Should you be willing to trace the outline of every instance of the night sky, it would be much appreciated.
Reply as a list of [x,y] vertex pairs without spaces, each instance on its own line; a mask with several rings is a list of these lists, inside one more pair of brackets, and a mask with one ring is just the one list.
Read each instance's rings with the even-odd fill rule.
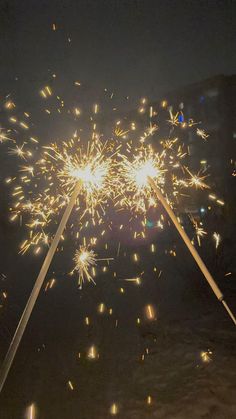
[[[0,46],[1,64],[0,72],[1,86],[1,95],[16,88],[14,80],[16,76],[21,89],[32,87],[32,81],[39,84],[49,79],[51,73],[56,73],[65,84],[70,79],[80,79],[90,89],[96,91],[105,87],[125,96],[128,95],[132,98],[147,96],[154,99],[161,94],[174,88],[218,74],[232,74],[236,68],[234,34],[236,5],[235,1],[216,0],[212,1],[179,1],[173,0],[157,1],[115,0],[59,1],[14,0],[8,1],[1,0],[0,32],[1,36]],[[53,32],[51,27],[55,22],[57,30]]]

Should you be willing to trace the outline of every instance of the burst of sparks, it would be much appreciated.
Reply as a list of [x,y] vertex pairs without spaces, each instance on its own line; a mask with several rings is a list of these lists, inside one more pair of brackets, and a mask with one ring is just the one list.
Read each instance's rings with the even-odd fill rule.
[[78,282],[80,286],[82,286],[86,279],[89,283],[90,281],[95,284],[94,280],[92,276],[91,270],[96,264],[97,258],[96,260],[96,255],[93,250],[89,250],[88,248],[84,246],[80,246],[79,250],[76,250],[75,255],[73,259],[75,263],[75,266],[71,273],[72,274],[76,271],[79,275]]
[[148,182],[148,177],[152,177],[158,184],[163,185],[164,181],[164,167],[162,156],[154,152],[151,146],[147,147],[142,147],[137,150],[137,154],[132,156],[131,161],[126,155],[122,155],[119,169],[120,183],[125,186],[124,196],[121,200],[122,205],[126,205],[136,209],[138,212],[145,212],[150,207],[155,205],[151,188]]
[[[206,176],[192,173],[188,167],[182,163],[188,155],[188,148],[184,146],[176,135],[176,130],[185,127],[190,128],[196,124],[191,120],[186,122],[182,111],[175,113],[170,106],[167,110],[171,127],[168,134],[162,138],[152,140],[160,126],[156,119],[158,112],[153,106],[148,106],[148,100],[143,98],[137,112],[145,115],[145,128],[140,127],[140,121],[129,121],[125,118],[116,119],[112,127],[109,141],[103,140],[103,134],[98,132],[98,117],[102,107],[96,103],[90,110],[90,137],[84,141],[83,134],[77,135],[83,130],[78,127],[73,135],[67,140],[54,142],[48,146],[41,147],[34,133],[22,143],[14,141],[14,145],[8,152],[24,160],[26,164],[19,166],[19,178],[12,177],[10,183],[15,183],[13,194],[14,201],[10,207],[12,221],[17,220],[28,228],[28,234],[21,246],[22,253],[32,248],[37,255],[44,245],[49,246],[57,223],[72,194],[76,184],[80,183],[81,187],[71,219],[63,236],[61,243],[68,233],[78,240],[80,232],[91,226],[99,226],[103,224],[107,215],[108,204],[114,202],[117,212],[124,209],[131,210],[131,217],[136,225],[129,225],[133,238],[145,238],[148,224],[148,214],[159,205],[148,182],[148,177],[152,178],[160,188],[171,206],[177,208],[183,196],[187,196],[185,190],[190,188],[203,189],[208,187],[204,181]],[[62,115],[69,114],[78,122],[77,116],[86,115],[77,104],[66,110],[63,98],[57,96],[56,110],[52,103],[54,92],[50,86],[45,86],[39,91],[44,102],[50,102],[43,111],[51,115],[57,112]],[[34,124],[19,120],[14,114],[8,118],[10,123],[24,129],[32,129]],[[157,211],[158,218],[153,224],[155,228],[164,229],[165,217]],[[29,120],[30,115],[27,111],[23,116]],[[107,225],[111,229],[113,221],[109,220]],[[194,128],[194,132],[199,136],[201,131]],[[163,102],[161,106],[166,109],[167,103]],[[198,238],[203,234],[200,229],[197,236]],[[81,82],[75,82],[75,86],[80,86]],[[8,110],[14,112],[15,105]],[[222,201],[216,200],[219,205],[223,205]],[[149,113],[149,125],[146,120]],[[141,114],[138,118],[144,118]]]
[[[49,226],[54,222],[55,218],[68,203],[70,197],[77,183],[80,182],[81,186],[75,208],[75,211],[80,211],[75,224],[71,225],[74,229],[75,235],[86,223],[85,217],[89,215],[90,222],[94,225],[102,223],[102,216],[104,213],[104,207],[109,200],[113,195],[110,183],[112,176],[112,158],[113,150],[110,145],[96,141],[89,142],[85,150],[78,138],[73,138],[60,144],[54,144],[44,147],[42,156],[33,164],[27,165],[20,168],[23,175],[20,179],[20,183],[13,189],[13,196],[16,201],[11,209],[12,214],[11,219],[14,220],[21,215],[25,213],[29,214],[29,220],[26,224],[29,230],[28,237],[21,246],[22,254],[32,246],[37,250],[41,244],[49,244],[51,235]],[[25,158],[25,152],[22,145],[11,152]]]
[[205,180],[207,176],[200,176],[200,173],[199,173],[195,175],[191,173],[189,169],[185,168],[189,174],[190,176],[190,178],[188,180],[189,184],[191,187],[195,187],[197,189],[204,189],[208,188],[209,190],[209,186],[203,181]]
[[209,348],[207,351],[202,351],[200,355],[202,360],[204,363],[208,363],[212,361],[211,354],[212,356],[212,352]]
[[9,138],[8,134],[4,129],[0,128],[0,142],[1,144],[9,141],[12,141],[11,138]]
[[202,129],[197,128],[196,132],[198,136],[202,138],[204,140],[208,140],[206,139],[210,136]]
[[193,217],[190,217],[190,219],[193,225],[195,230],[198,243],[199,246],[201,246],[201,238],[208,234],[207,233],[204,229],[201,222],[198,223]]

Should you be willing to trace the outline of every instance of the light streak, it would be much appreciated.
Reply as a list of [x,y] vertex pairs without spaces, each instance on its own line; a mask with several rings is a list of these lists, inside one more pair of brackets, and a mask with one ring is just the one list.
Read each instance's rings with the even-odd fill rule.
[[113,415],[113,416],[118,414],[118,405],[115,403],[113,403],[110,408],[110,414]]
[[216,232],[213,233],[213,238],[215,241],[215,245],[216,249],[217,249],[220,243],[221,239],[220,234]]

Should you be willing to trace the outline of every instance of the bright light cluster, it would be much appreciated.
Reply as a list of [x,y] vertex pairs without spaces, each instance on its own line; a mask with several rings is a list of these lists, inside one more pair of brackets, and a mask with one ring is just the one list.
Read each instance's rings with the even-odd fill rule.
[[29,220],[26,225],[29,231],[28,237],[21,246],[21,252],[25,253],[32,245],[36,250],[36,254],[42,244],[49,244],[53,233],[53,225],[68,203],[75,187],[78,182],[82,185],[79,191],[75,210],[78,214],[76,219],[72,217],[71,226],[77,225],[74,229],[75,235],[81,229],[84,223],[89,222],[94,225],[103,223],[104,208],[112,197],[111,179],[112,177],[112,158],[113,150],[107,143],[103,144],[98,141],[92,141],[87,144],[85,151],[78,138],[73,138],[68,141],[64,141],[61,145],[55,143],[49,146],[44,147],[42,157],[36,161],[33,167],[29,166],[25,166],[23,170],[24,174],[20,179],[20,184],[14,187],[13,195],[16,200],[11,209],[12,217],[12,221],[28,212]]
[[73,260],[75,264],[74,268],[71,273],[77,272],[79,276],[78,278],[78,282],[81,287],[86,279],[89,283],[91,280],[94,284],[95,283],[93,278],[92,275],[91,269],[96,265],[96,258],[97,256],[93,250],[89,250],[88,248],[84,246],[80,246],[79,250],[76,250]]
[[[61,238],[61,250],[65,238],[71,237],[76,243],[85,237],[88,228],[95,228],[96,232],[92,245],[96,245],[99,237],[104,235],[108,229],[112,230],[115,220],[111,208],[128,215],[129,222],[121,222],[119,228],[129,232],[134,239],[146,237],[147,226],[163,229],[165,224],[165,217],[160,206],[153,221],[149,219],[149,213],[159,205],[148,181],[149,177],[153,179],[173,208],[178,209],[182,198],[191,195],[190,190],[207,188],[205,173],[192,173],[187,164],[189,152],[180,139],[182,128],[194,130],[197,138],[202,134],[207,138],[207,134],[199,129],[192,120],[181,122],[183,118],[179,118],[179,112],[175,113],[162,104],[161,108],[166,108],[165,135],[160,134],[162,121],[157,121],[158,111],[145,100],[138,109],[138,120],[129,121],[127,117],[118,119],[110,126],[110,120],[107,125],[110,131],[105,137],[96,119],[101,108],[97,103],[92,109],[85,130],[78,127],[69,139],[55,141],[48,146],[44,146],[32,130],[35,125],[27,111],[19,117],[16,113],[17,105],[10,105],[11,100],[7,98],[6,109],[10,114],[8,121],[13,128],[0,129],[0,142],[7,142],[11,135],[11,145],[7,149],[12,158],[18,157],[21,161],[18,174],[6,179],[7,184],[13,183],[13,201],[10,209],[12,221],[16,220],[27,229],[25,240],[21,243],[20,252],[24,253],[30,249],[36,254],[40,252],[43,246],[49,246],[65,209],[77,185],[79,185],[76,203],[65,232]],[[40,94],[47,107],[43,110],[50,117],[56,113],[60,120],[69,114],[78,125],[78,112],[75,114],[75,108],[65,108],[64,100],[57,95],[57,108],[53,102],[54,93],[51,87],[47,86],[40,90]],[[139,118],[149,114],[148,123],[140,122]],[[198,239],[201,231],[193,223]],[[80,109],[80,121],[85,113]]]

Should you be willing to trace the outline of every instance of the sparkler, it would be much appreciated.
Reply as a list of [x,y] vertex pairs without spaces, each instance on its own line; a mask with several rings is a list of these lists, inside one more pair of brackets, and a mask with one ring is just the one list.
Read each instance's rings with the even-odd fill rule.
[[186,245],[196,262],[206,279],[216,296],[218,300],[222,303],[235,325],[236,327],[236,319],[234,315],[224,300],[224,297],[218,286],[211,275],[206,266],[200,257],[197,251],[191,242],[184,230],[167,201],[163,196],[160,190],[156,185],[152,178],[148,176],[148,181],[151,186],[156,194],[157,197],[165,209]]
[[[28,145],[30,140],[34,145],[38,143],[34,137],[20,145],[13,140],[15,146],[10,149],[9,154],[19,157],[24,165],[20,169],[21,177],[13,192],[15,202],[11,209],[12,221],[25,214],[31,215],[27,225],[28,235],[21,246],[22,253],[33,247],[38,254],[42,245],[48,245],[49,249],[12,341],[0,372],[0,392],[5,381],[43,283],[54,255],[74,207],[79,216],[76,223],[71,222],[70,229],[78,238],[80,230],[90,221],[93,225],[104,223],[105,207],[110,199],[119,197],[115,204],[122,209],[126,208],[143,217],[142,226],[146,226],[146,215],[149,209],[158,207],[158,203],[153,195],[153,191],[170,217],[198,265],[217,297],[221,302],[236,325],[236,320],[223,298],[222,294],[179,222],[171,207],[187,188],[206,189],[205,176],[194,174],[180,162],[188,154],[177,138],[160,139],[158,146],[160,150],[156,152],[148,141],[159,128],[151,119],[156,113],[151,106],[149,127],[139,136],[139,145],[134,149],[131,138],[136,130],[135,121],[131,123],[130,130],[122,127],[119,120],[113,133],[117,139],[102,143],[96,131],[96,122],[91,118],[93,129],[92,139],[84,150],[76,133],[72,138],[61,143],[54,143],[44,148],[41,157],[33,163],[33,154]],[[92,272],[98,260],[96,254],[86,246],[81,246],[74,256],[75,266],[71,273],[78,273],[80,287],[84,281],[93,282]],[[195,125],[193,121],[186,123],[182,114],[170,112],[170,122],[173,131],[174,127],[191,127]],[[9,121],[22,130],[29,130],[30,124],[10,116]],[[62,209],[66,209],[53,239],[51,235],[51,228],[61,214]],[[53,95],[51,87],[47,86],[40,93],[44,101]],[[147,308],[147,316],[151,319],[156,318],[153,308],[150,304]],[[200,239],[206,232],[196,225],[197,237],[200,245]],[[204,131],[197,128],[196,134],[205,140],[209,137]],[[76,107],[71,112],[76,120],[81,114],[81,109]],[[5,132],[0,131],[0,142],[5,142],[9,139]],[[146,100],[143,100],[139,112],[143,115],[146,111]],[[156,226],[163,228],[164,216],[161,214]],[[97,311],[102,314],[107,309],[102,302]],[[122,140],[126,140],[126,153],[121,152]],[[124,279],[140,284],[140,277]],[[61,104],[57,110],[60,114],[65,102],[59,98]],[[225,205],[213,195],[208,195],[220,205]],[[113,403],[111,414],[117,414],[117,406]],[[100,106],[95,105],[93,112],[97,114]],[[138,255],[134,253],[134,261],[138,262]],[[45,108],[48,115],[53,111]],[[124,294],[124,289],[120,287],[120,292]],[[166,107],[167,103],[163,101],[162,106]],[[121,251],[119,243],[117,254]],[[73,390],[71,381],[68,386]],[[75,83],[76,87],[80,85],[79,81]],[[15,105],[6,109],[14,109]],[[25,117],[29,117],[28,113],[24,113]],[[165,190],[165,198],[161,193]],[[8,179],[8,183],[15,179]],[[134,239],[138,235],[134,232]],[[150,250],[154,252],[154,246]]]
[[[28,229],[28,236],[21,245],[21,254],[34,247],[36,254],[42,246],[51,242],[50,228],[55,222],[56,217],[60,216],[61,209],[67,206],[71,195],[78,181],[81,181],[81,187],[77,194],[79,198],[75,203],[75,210],[80,212],[78,221],[72,231],[77,236],[79,231],[84,225],[88,219],[93,225],[102,223],[102,217],[105,205],[112,196],[111,182],[112,176],[112,157],[113,149],[112,144],[102,143],[98,140],[89,142],[85,149],[81,145],[79,138],[73,138],[68,141],[64,141],[61,145],[55,143],[43,148],[42,156],[33,164],[21,166],[20,170],[23,174],[20,179],[20,183],[13,189],[14,204],[11,209],[13,221],[24,214],[30,214],[30,220],[26,225]],[[23,158],[29,151],[22,146],[10,151]]]
[[[179,222],[169,203],[169,198],[165,199],[161,191],[166,184],[167,183],[164,175],[167,170],[164,164],[164,158],[166,158],[166,153],[158,154],[154,154],[152,147],[141,147],[131,162],[124,156],[121,162],[120,169],[121,176],[124,177],[127,183],[127,191],[132,191],[135,204],[135,209],[140,210],[140,208],[145,212],[150,204],[156,206],[155,201],[153,204],[152,190],[155,193],[158,199],[166,211],[186,245],[209,284],[219,301],[221,301],[235,325],[236,325],[236,319],[224,300],[223,295],[207,268]],[[202,181],[206,178],[198,175],[193,175],[186,167],[185,170],[191,176],[190,179],[185,180],[179,179],[175,176],[172,175],[172,195],[175,189],[174,186],[178,185],[188,186],[202,189],[209,187]],[[204,230],[200,230],[200,235],[203,235]],[[148,202],[148,206],[144,204]],[[170,147],[172,148],[173,142]]]
[[[63,161],[64,165],[62,171],[56,171],[63,184],[67,193],[72,190],[73,191],[68,200],[67,206],[47,254],[26,306],[18,325],[10,346],[0,371],[0,392],[6,379],[17,350],[33,309],[48,270],[72,210],[76,203],[77,197],[83,189],[86,193],[86,203],[93,203],[95,191],[102,190],[105,186],[106,181],[109,171],[109,159],[105,159],[101,149],[95,146],[96,153],[91,158],[91,153],[89,153],[89,159],[86,159],[83,154],[80,161],[77,155],[73,157],[65,153],[66,159],[56,151],[57,158]],[[95,262],[93,254],[88,254],[84,251],[79,255],[80,263],[79,267],[80,271],[80,275],[85,271],[89,279],[87,271],[88,265]],[[77,265],[78,267],[78,258]]]

